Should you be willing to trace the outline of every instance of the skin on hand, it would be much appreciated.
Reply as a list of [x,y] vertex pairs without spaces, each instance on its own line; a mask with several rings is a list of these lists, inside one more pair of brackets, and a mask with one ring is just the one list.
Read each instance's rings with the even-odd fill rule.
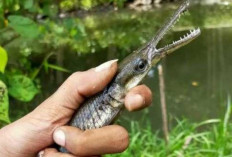
[[[102,90],[111,81],[117,70],[117,60],[113,60],[105,63],[97,67],[84,72],[77,72],[71,75],[61,86],[56,92],[41,104],[33,111],[27,115],[13,123],[5,127],[0,130],[0,156],[9,157],[36,157],[39,151],[39,156],[48,157],[72,157],[102,155],[102,154],[117,153],[124,151],[128,146],[129,142],[128,133],[123,127],[116,125],[112,125],[97,129],[83,131],[77,128],[69,126],[64,126],[71,118],[74,113],[84,101],[86,97],[89,97]],[[125,98],[125,107],[130,111],[140,110],[150,105],[151,101],[151,92],[148,87],[141,85],[131,89]],[[55,148],[50,148],[48,147],[55,143],[56,143],[67,148],[73,155],[60,153]]]

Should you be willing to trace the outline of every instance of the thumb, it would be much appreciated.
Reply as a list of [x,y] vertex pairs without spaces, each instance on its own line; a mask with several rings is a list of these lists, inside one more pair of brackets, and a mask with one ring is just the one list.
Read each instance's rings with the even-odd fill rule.
[[36,109],[34,113],[37,113],[41,118],[41,114],[50,119],[50,118],[56,121],[64,120],[62,123],[62,125],[67,123],[71,117],[72,115],[84,100],[85,98],[90,96],[100,91],[111,81],[115,74],[117,70],[117,60],[112,60],[105,63],[104,63],[97,67],[84,72],[77,72],[71,75],[60,87],[56,92]]

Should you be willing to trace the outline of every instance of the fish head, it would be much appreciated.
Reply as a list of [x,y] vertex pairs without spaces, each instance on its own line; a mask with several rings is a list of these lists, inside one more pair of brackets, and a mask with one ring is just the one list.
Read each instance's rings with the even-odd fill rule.
[[117,74],[116,80],[120,85],[125,87],[126,90],[129,90],[139,84],[147,74],[153,66],[155,66],[161,59],[162,58],[178,49],[183,46],[189,43],[200,35],[201,32],[199,28],[192,30],[178,40],[161,48],[158,48],[157,46],[159,42],[164,36],[175,24],[188,8],[189,6],[189,0],[188,0],[183,3],[171,17],[166,22],[161,28],[152,40],[151,40],[143,47],[142,48],[135,51],[127,57],[120,63],[118,75]]

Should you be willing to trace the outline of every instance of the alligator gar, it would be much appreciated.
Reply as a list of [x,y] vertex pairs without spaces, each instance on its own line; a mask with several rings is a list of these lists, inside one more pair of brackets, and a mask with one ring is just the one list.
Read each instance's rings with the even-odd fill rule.
[[[183,37],[176,41],[161,48],[158,48],[157,46],[159,42],[164,36],[175,24],[183,13],[188,9],[189,5],[189,0],[188,0],[183,3],[165,24],[161,28],[158,32],[156,36],[149,41],[144,47],[135,51],[123,60],[119,65],[118,71],[116,75],[109,85],[101,92],[92,97],[85,101],[75,114],[69,123],[69,125],[77,127],[83,130],[98,128],[108,125],[110,125],[124,108],[124,103],[123,101],[126,94],[130,89],[138,85],[145,77],[151,68],[157,64],[162,58],[178,49],[179,48],[189,43],[201,34],[200,28],[192,30]],[[67,152],[66,148],[60,148],[60,152]]]

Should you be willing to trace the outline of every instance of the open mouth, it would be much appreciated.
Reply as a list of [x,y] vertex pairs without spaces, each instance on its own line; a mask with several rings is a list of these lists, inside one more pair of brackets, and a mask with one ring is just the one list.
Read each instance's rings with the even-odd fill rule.
[[[156,36],[154,37],[150,43],[152,46],[156,47],[159,42],[164,36],[175,24],[179,19],[185,12],[188,8],[190,3],[189,0],[187,0],[181,5],[173,15],[163,26],[158,32]],[[156,49],[155,53],[152,55],[152,59],[156,54],[162,55],[165,55],[172,52],[181,47],[187,44],[193,40],[201,34],[201,30],[198,28],[193,30],[192,30],[188,33],[179,39],[180,40],[175,41],[171,44],[169,44],[162,48]]]
[[174,42],[171,44],[169,44],[162,48],[158,49],[156,53],[163,55],[169,54],[170,53],[183,46],[189,43],[193,40],[200,35],[201,31],[198,27],[197,29],[191,30],[190,29],[190,33],[188,33],[182,37],[180,37],[180,39],[176,41],[172,41]]

